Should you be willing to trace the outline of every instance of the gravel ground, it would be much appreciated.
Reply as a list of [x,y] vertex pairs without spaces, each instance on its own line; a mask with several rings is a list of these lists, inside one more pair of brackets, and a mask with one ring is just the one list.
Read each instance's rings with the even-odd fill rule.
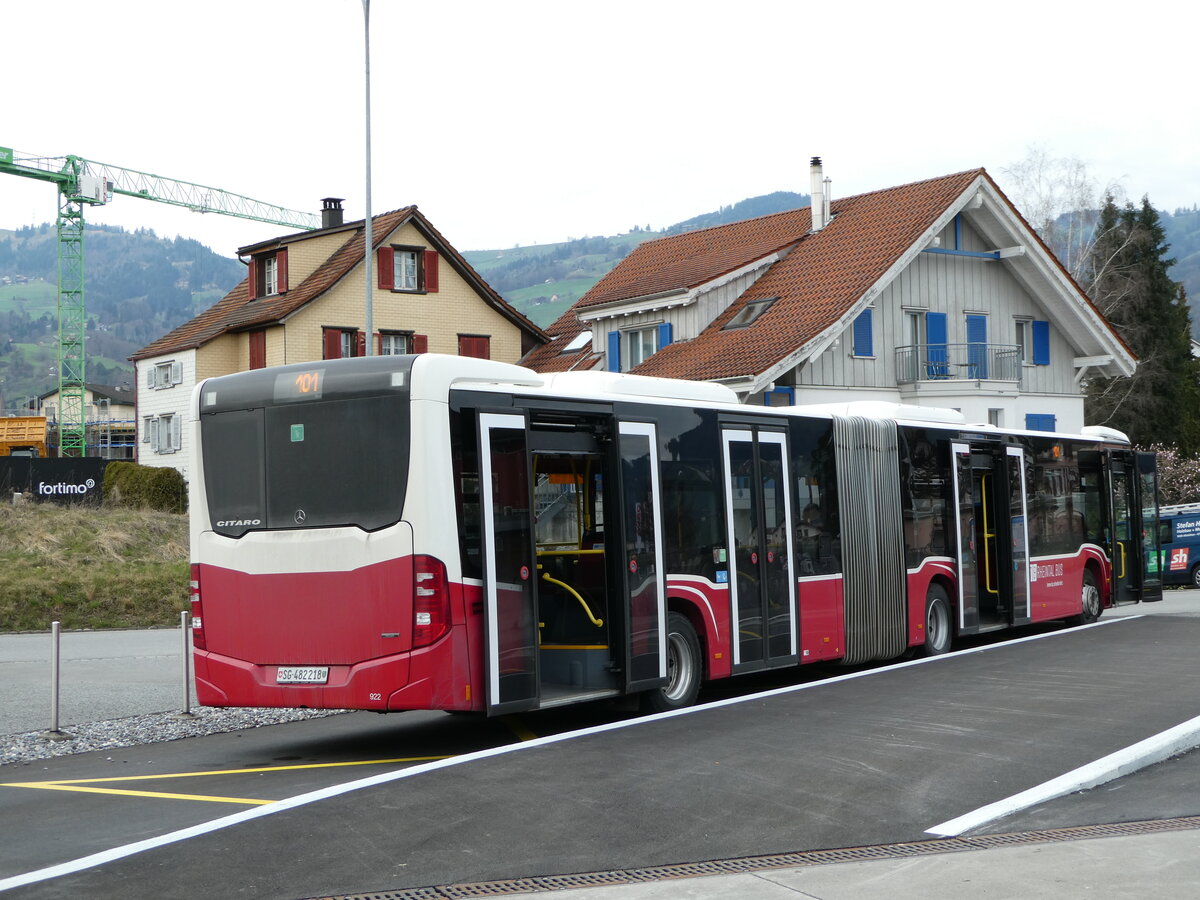
[[155,713],[68,726],[63,732],[70,735],[70,739],[50,739],[38,731],[0,736],[0,765],[27,762],[85,752],[141,745],[340,714],[343,710],[316,710],[261,708],[224,709],[199,707],[190,718],[175,712]]

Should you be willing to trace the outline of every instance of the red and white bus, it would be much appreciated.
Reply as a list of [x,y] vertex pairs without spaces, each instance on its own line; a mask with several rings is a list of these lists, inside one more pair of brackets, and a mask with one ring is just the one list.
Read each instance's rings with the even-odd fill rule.
[[886,403],[831,409],[745,407],[725,386],[596,372],[544,375],[500,362],[425,354],[328,361],[251,371],[204,381],[194,394],[191,534],[196,688],[202,704],[390,710],[437,709],[501,713],[635,693],[654,711],[688,705],[705,680],[820,661],[854,663],[949,650],[954,638],[1046,620],[1094,621],[1108,605],[1160,598],[1154,457],[1133,452],[1122,434],[1101,428],[1070,436],[965,425],[955,413]]

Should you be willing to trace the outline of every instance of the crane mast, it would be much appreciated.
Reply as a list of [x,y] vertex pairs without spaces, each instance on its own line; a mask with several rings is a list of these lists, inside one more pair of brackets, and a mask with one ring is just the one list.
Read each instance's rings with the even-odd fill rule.
[[84,349],[86,318],[84,294],[84,207],[103,205],[118,194],[183,207],[198,212],[220,214],[303,230],[316,230],[319,226],[319,216],[270,204],[224,190],[88,160],[77,156],[45,157],[22,153],[0,146],[0,172],[54,183],[58,189],[58,211],[56,225],[58,253],[58,411],[60,456],[86,456],[86,359]]

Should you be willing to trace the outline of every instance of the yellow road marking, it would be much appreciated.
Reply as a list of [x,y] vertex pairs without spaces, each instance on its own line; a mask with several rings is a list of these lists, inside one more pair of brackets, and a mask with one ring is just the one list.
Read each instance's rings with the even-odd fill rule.
[[257,774],[312,769],[405,763],[415,763],[445,759],[447,756],[424,756],[375,760],[262,767],[194,772],[120,776],[100,778],[31,782],[0,783],[1,786],[80,792],[166,799],[179,799],[252,805],[266,805],[277,801],[199,795],[88,787],[83,785],[106,783],[201,777],[219,775]]
[[503,719],[505,723],[521,741],[535,740],[538,736],[528,729],[517,719],[511,716],[507,716]]
[[11,783],[3,786],[86,793],[139,797],[229,803],[248,805],[267,805],[277,802],[273,800],[235,798],[201,795],[153,792],[79,786],[66,783]]

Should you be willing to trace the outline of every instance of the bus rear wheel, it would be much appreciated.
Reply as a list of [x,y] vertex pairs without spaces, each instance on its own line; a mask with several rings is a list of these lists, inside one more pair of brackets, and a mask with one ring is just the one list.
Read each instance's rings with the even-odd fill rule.
[[700,644],[695,631],[688,619],[679,612],[670,612],[668,619],[667,650],[667,669],[668,681],[665,686],[648,691],[643,694],[642,708],[648,712],[665,712],[693,705],[699,692],[702,669]]
[[926,604],[925,641],[923,656],[933,656],[945,654],[951,649],[953,630],[949,598],[944,588],[938,584],[932,584],[928,587]]
[[1072,626],[1091,624],[1100,618],[1102,611],[1101,595],[1096,583],[1096,579],[1091,569],[1084,569],[1081,592],[1082,610],[1080,614],[1067,618],[1067,623]]

